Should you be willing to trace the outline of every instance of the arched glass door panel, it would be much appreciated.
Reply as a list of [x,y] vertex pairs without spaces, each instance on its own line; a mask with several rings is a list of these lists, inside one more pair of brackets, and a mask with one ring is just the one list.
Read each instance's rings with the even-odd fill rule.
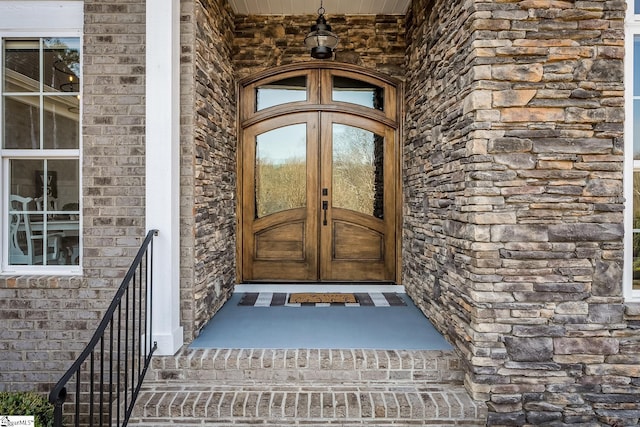
[[279,105],[294,102],[307,101],[307,79],[305,75],[283,79],[256,87],[256,111],[260,111],[264,109]]
[[384,137],[368,130],[342,124],[334,123],[332,128],[333,136],[333,152],[332,181],[333,185],[332,200],[334,207],[352,210],[381,219],[384,217]]
[[257,135],[256,139],[255,180],[256,218],[261,218],[271,214],[290,209],[306,207],[306,177],[307,171],[306,154],[306,124],[302,123],[282,127]]
[[248,77],[240,82],[239,187],[239,277],[244,281],[388,282],[398,280],[398,216],[400,212],[396,194],[400,194],[398,137],[399,133],[397,82],[356,67],[323,63],[308,65],[294,64]]
[[384,89],[376,85],[363,81],[341,76],[333,76],[332,93],[332,97],[333,101],[344,102],[355,104],[382,111],[384,110]]

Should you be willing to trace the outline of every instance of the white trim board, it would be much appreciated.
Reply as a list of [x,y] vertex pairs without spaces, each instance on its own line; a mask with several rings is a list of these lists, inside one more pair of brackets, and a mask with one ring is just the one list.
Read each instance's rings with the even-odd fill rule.
[[36,32],[45,30],[58,32],[63,31],[76,31],[83,27],[84,17],[84,1],[0,1],[0,31],[18,31],[26,32],[32,35],[37,35]]

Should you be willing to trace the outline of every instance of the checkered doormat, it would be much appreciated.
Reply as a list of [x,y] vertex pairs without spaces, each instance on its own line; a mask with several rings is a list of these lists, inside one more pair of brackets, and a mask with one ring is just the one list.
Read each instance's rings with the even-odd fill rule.
[[344,306],[349,307],[372,306],[380,307],[399,306],[406,306],[405,301],[400,297],[398,293],[378,293],[374,292],[364,293],[333,293],[329,294],[321,293],[285,293],[262,292],[258,293],[244,293],[238,305],[243,306],[265,307],[282,306],[292,307],[311,306],[319,307],[334,306]]

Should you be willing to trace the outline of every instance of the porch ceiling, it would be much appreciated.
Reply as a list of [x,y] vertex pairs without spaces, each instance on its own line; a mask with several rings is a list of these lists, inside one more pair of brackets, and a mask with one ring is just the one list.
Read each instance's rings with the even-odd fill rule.
[[[244,15],[296,15],[315,14],[320,6],[320,0],[229,0],[235,14]],[[411,0],[323,0],[324,7],[328,16],[345,14],[356,15],[373,15],[377,14],[400,15],[405,14]]]

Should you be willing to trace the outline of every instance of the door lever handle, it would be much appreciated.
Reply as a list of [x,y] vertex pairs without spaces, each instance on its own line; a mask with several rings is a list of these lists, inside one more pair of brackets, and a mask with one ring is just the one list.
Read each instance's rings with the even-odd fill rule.
[[327,215],[328,205],[328,201],[322,201],[322,208],[324,212],[324,214],[323,225],[326,226],[327,224]]

